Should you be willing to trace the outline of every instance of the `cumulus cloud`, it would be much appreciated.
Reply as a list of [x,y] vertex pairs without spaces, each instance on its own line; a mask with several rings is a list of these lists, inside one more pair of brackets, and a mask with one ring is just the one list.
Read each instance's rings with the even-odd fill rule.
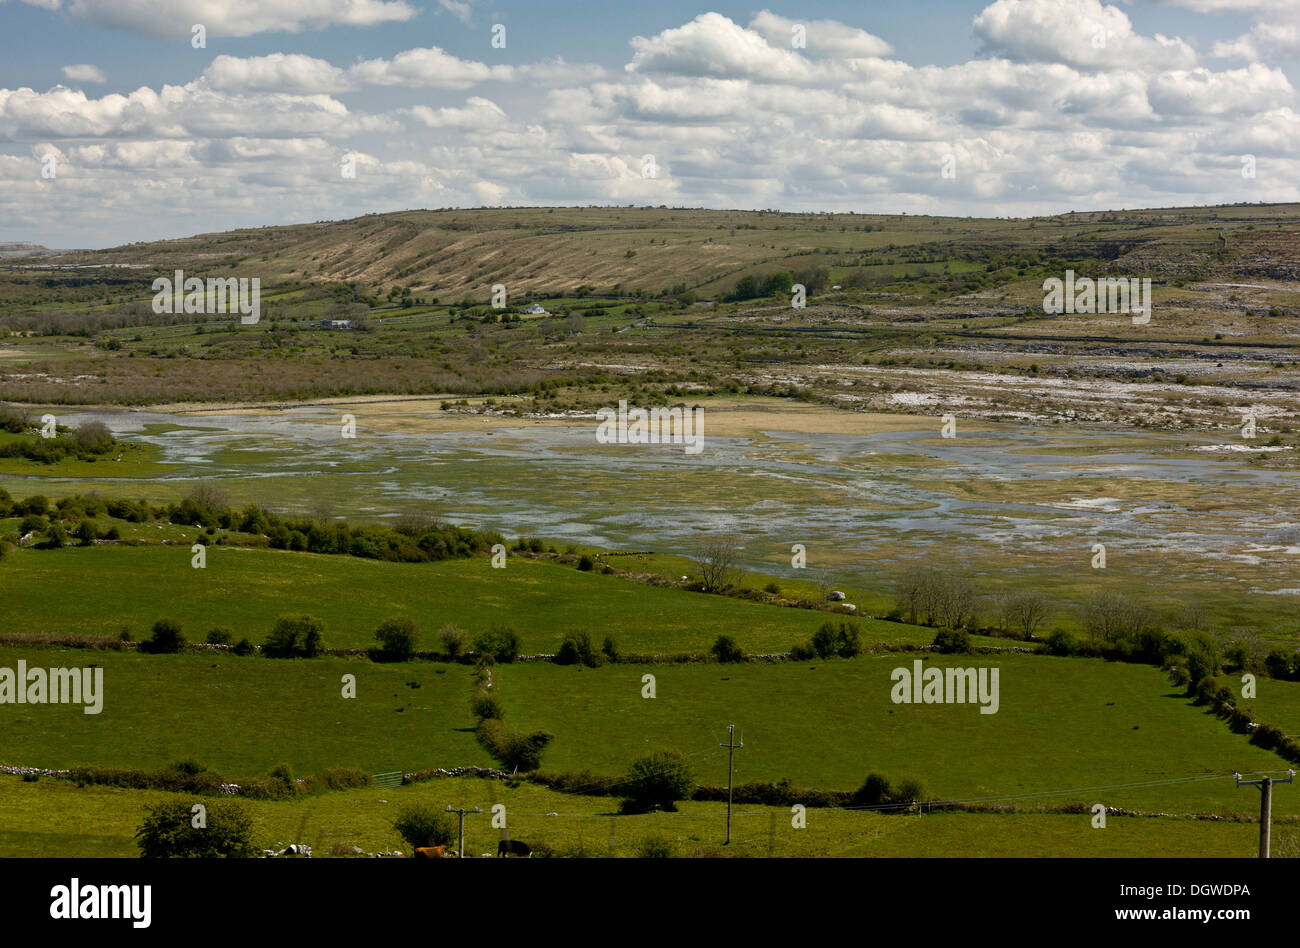
[[107,77],[101,69],[93,65],[86,64],[62,66],[62,73],[69,81],[100,84],[107,82]]
[[433,128],[488,129],[502,127],[508,121],[505,112],[492,101],[479,97],[470,97],[463,108],[447,107],[434,110],[426,106],[414,106],[411,111],[413,115],[427,126]]
[[345,91],[350,85],[344,71],[323,60],[299,54],[274,53],[263,57],[240,58],[222,54],[216,57],[202,75],[212,88],[234,91],[268,91],[298,93],[328,93]]
[[454,89],[467,88],[476,83],[490,80],[509,81],[514,75],[514,67],[506,65],[492,66],[479,62],[460,59],[438,47],[406,50],[389,59],[372,59],[357,64],[348,69],[348,76],[356,82],[393,86],[430,86]]
[[1158,69],[1189,68],[1196,64],[1195,52],[1185,41],[1156,34],[1149,38],[1136,33],[1127,15],[1117,7],[1094,0],[996,0],[975,18],[974,29],[986,52],[1020,62],[1043,62],[1060,63],[1083,69],[1132,68]]
[[668,29],[651,38],[637,36],[630,41],[635,53],[626,69],[630,72],[716,78],[743,78],[777,82],[799,82],[813,79],[815,71],[806,59],[791,50],[772,46],[757,31],[745,29],[723,15],[713,12],[700,15],[682,27]]
[[864,30],[847,26],[832,20],[795,21],[763,10],[749,24],[750,29],[760,34],[772,45],[792,47],[796,26],[804,28],[803,39],[809,54],[838,56],[844,58],[872,58],[890,55],[894,50],[886,41]]

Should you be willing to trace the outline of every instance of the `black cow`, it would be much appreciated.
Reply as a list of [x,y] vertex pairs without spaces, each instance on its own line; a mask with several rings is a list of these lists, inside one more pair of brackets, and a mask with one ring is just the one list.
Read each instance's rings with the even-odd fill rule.
[[498,849],[498,856],[503,857],[510,855],[516,855],[520,856],[531,857],[531,849],[526,843],[516,840],[508,840],[504,839],[499,842]]

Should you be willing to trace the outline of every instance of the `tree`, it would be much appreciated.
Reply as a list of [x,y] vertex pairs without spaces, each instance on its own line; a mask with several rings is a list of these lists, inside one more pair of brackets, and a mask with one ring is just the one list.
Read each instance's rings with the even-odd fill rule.
[[110,429],[103,422],[93,421],[82,425],[70,434],[69,438],[72,444],[79,452],[89,454],[104,454],[111,450],[115,441]]
[[702,539],[696,546],[694,560],[700,571],[702,589],[707,592],[719,592],[730,586],[738,584],[744,575],[739,565],[740,538],[735,532]]
[[933,625],[937,612],[939,580],[939,571],[931,567],[912,567],[902,572],[897,581],[897,591],[900,611],[907,615],[909,624]]
[[1005,596],[1001,601],[1001,610],[1004,621],[1009,630],[1019,633],[1020,637],[1026,639],[1032,638],[1050,616],[1050,607],[1046,598],[1040,592],[1028,591]]
[[455,625],[447,624],[439,631],[439,639],[449,659],[455,661],[464,653],[466,644],[466,637]]
[[661,750],[634,761],[624,782],[628,795],[623,807],[625,812],[647,812],[656,807],[669,812],[677,811],[676,801],[690,798],[694,788],[694,781],[685,758],[673,751]]
[[[199,802],[170,801],[147,806],[145,819],[135,835],[142,858],[250,858],[258,854],[251,841],[252,825],[251,819],[240,805],[232,801],[205,798]],[[203,806],[205,812],[195,812],[195,805]]]
[[312,616],[304,614],[280,616],[263,646],[263,652],[270,657],[280,658],[303,657],[314,657],[319,654],[324,626],[322,621]]
[[519,636],[513,629],[494,623],[490,631],[479,634],[474,641],[474,650],[483,655],[490,655],[497,663],[510,663],[514,662],[519,653],[520,643]]
[[161,618],[153,624],[151,638],[141,643],[141,650],[151,653],[159,654],[179,652],[185,643],[181,624],[175,620],[167,618]]
[[1097,593],[1088,600],[1084,609],[1084,625],[1091,636],[1107,643],[1134,639],[1151,624],[1152,618],[1145,606],[1122,594],[1110,593]]
[[742,648],[730,637],[725,635],[719,635],[709,651],[719,663],[738,663],[746,661],[746,655]]
[[380,657],[387,661],[399,662],[408,661],[414,656],[417,646],[417,630],[413,621],[404,617],[394,617],[383,622],[375,632],[375,637],[380,646]]
[[392,824],[394,830],[412,849],[436,846],[453,846],[457,841],[457,830],[454,822],[449,814],[425,805],[417,805],[403,809]]

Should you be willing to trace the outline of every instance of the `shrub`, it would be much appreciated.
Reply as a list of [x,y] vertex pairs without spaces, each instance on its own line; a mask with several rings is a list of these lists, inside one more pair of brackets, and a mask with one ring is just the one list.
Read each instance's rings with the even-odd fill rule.
[[254,647],[250,641],[245,637],[232,647],[231,652],[237,656],[246,656],[254,653]]
[[943,654],[971,653],[973,647],[970,634],[965,629],[944,629],[937,633],[932,644],[935,649]]
[[719,663],[737,663],[746,661],[747,657],[744,651],[731,637],[724,635],[719,635],[709,651]]
[[654,835],[643,838],[637,845],[637,858],[673,858],[676,854],[676,848],[674,842],[668,837],[661,835]]
[[141,643],[141,650],[151,653],[159,654],[166,653],[176,653],[180,651],[185,642],[180,623],[171,619],[163,618],[156,621],[153,626],[151,638]]
[[444,811],[440,811],[426,805],[415,805],[402,810],[391,826],[412,849],[435,846],[453,846],[457,841],[457,828],[450,815]]
[[368,772],[360,768],[352,767],[338,767],[327,769],[306,779],[309,790],[314,793],[329,790],[340,790],[368,786],[372,784],[372,777]]
[[694,787],[694,782],[685,758],[676,752],[661,750],[633,762],[624,783],[628,797],[623,806],[624,812],[647,812],[655,808],[671,812],[676,811],[677,800],[689,799]]
[[606,636],[602,646],[602,651],[605,656],[606,660],[612,663],[620,662],[621,656],[616,640],[611,636]]
[[810,645],[811,651],[821,658],[827,658],[832,656],[851,657],[861,654],[860,634],[857,627],[841,621],[837,628],[832,622],[826,622],[814,633]]
[[566,636],[554,658],[556,664],[570,665],[579,663],[592,668],[598,667],[604,663],[605,657],[604,653],[596,648],[587,632],[575,632]]
[[877,807],[889,811],[901,811],[907,809],[912,803],[922,801],[925,795],[925,789],[919,780],[907,778],[894,785],[884,775],[874,772],[869,774],[862,785],[851,797],[851,804],[856,807]]
[[481,654],[491,656],[497,663],[513,663],[519,654],[520,642],[518,634],[511,628],[495,624],[489,632],[480,633],[474,640],[474,649]]
[[263,652],[270,657],[280,658],[301,657],[311,658],[319,654],[324,626],[322,621],[310,615],[281,615],[263,646]]
[[465,652],[466,638],[462,632],[453,625],[449,624],[443,627],[439,634],[439,639],[449,659],[455,661]]
[[578,565],[578,569],[581,571],[591,571],[595,564],[593,558],[587,554],[583,554],[580,559]]
[[1282,648],[1275,648],[1269,652],[1265,659],[1265,668],[1269,677],[1280,680],[1289,679],[1292,675],[1293,663],[1291,654]]
[[503,718],[503,710],[501,700],[497,695],[490,693],[475,695],[471,702],[471,710],[478,719],[495,719],[499,720]]
[[209,799],[200,803],[205,809],[205,826],[195,827],[197,815],[193,809],[194,803],[182,801],[170,801],[147,806],[145,819],[135,836],[143,858],[249,858],[258,854],[252,843],[252,822],[244,809],[235,802]]
[[233,637],[233,632],[229,628],[221,627],[211,629],[207,634],[206,638],[207,644],[220,645],[226,645],[230,643]]
[[379,656],[382,660],[396,662],[408,661],[414,656],[417,646],[417,632],[415,624],[409,618],[397,617],[384,621],[375,632],[375,637],[380,646]]
[[507,768],[513,771],[526,772],[538,769],[544,748],[555,738],[549,732],[541,731],[528,733],[520,732],[497,719],[485,718],[480,723],[476,735],[481,745]]
[[806,661],[811,660],[816,657],[816,652],[811,644],[797,644],[791,648],[790,656],[793,661]]

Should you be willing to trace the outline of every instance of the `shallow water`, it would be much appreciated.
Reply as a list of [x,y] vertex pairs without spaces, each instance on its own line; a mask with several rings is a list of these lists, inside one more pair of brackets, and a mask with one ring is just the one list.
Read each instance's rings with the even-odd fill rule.
[[[865,578],[872,573],[871,558],[942,546],[947,557],[961,559],[963,543],[987,551],[1050,556],[1077,549],[1084,558],[1095,541],[1145,555],[1181,554],[1260,567],[1259,547],[1268,548],[1297,511],[1296,474],[1254,467],[1241,457],[1169,455],[1189,444],[1215,444],[1212,438],[1077,430],[1045,434],[1016,429],[968,433],[944,440],[931,428],[859,436],[768,431],[759,439],[708,437],[703,453],[691,456],[675,445],[602,445],[595,442],[595,422],[565,427],[531,426],[434,434],[384,433],[360,428],[356,439],[340,438],[338,409],[305,406],[270,416],[185,416],[135,411],[68,414],[62,423],[102,420],[120,437],[155,444],[162,452],[163,481],[214,480],[238,502],[255,501],[277,509],[306,509],[319,502],[338,515],[393,516],[423,508],[457,522],[599,547],[686,553],[701,534],[735,529],[746,537],[746,557],[779,569],[796,543],[834,554],[825,558]],[[990,500],[961,496],[966,488],[991,482],[1054,486],[1050,500]],[[1218,505],[1197,511],[1151,495],[1174,487],[1212,489]],[[1088,483],[1108,478],[1103,498]],[[1116,496],[1117,485],[1131,489],[1131,496]],[[1300,565],[1282,550],[1282,564]],[[1270,588],[1296,586],[1290,583],[1260,583]]]

